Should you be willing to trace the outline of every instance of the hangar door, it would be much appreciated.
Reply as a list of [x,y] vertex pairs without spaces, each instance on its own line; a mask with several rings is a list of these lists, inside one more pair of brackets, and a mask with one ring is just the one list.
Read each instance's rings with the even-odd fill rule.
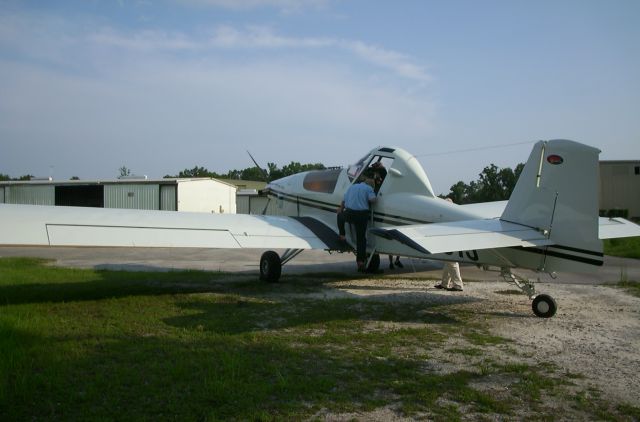
[[61,206],[95,207],[104,207],[104,185],[69,185],[67,186],[55,186],[55,206]]

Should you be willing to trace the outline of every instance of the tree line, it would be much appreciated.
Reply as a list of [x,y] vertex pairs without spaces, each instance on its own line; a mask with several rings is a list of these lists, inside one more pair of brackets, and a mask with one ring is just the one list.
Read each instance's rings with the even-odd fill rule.
[[[448,197],[455,203],[462,204],[505,200],[509,198],[524,167],[524,163],[520,163],[513,169],[508,167],[502,168],[492,164],[484,168],[477,179],[468,183],[460,181],[450,187],[449,194],[439,196],[443,198]],[[165,178],[185,178],[208,177],[222,179],[227,179],[263,181],[271,181],[304,171],[327,169],[322,163],[303,164],[293,161],[280,169],[275,163],[268,163],[267,168],[263,170],[256,166],[238,170],[231,170],[226,173],[218,173],[201,166],[196,166],[190,169],[185,169],[174,175],[166,175]],[[33,176],[27,174],[18,178],[12,178],[8,175],[0,173],[0,181],[7,181],[11,180],[20,181],[32,180]],[[131,170],[124,166],[119,169],[120,175],[131,175]],[[71,179],[78,180],[75,176]]]
[[185,169],[181,171],[176,175],[166,175],[165,178],[184,178],[207,177],[222,179],[228,179],[254,181],[264,181],[269,182],[284,177],[301,172],[313,170],[323,170],[327,168],[321,163],[300,164],[302,163],[292,161],[291,163],[279,168],[275,163],[268,163],[266,169],[261,169],[256,166],[247,168],[240,170],[231,170],[226,173],[218,173],[210,171],[206,168],[197,166],[191,169]]
[[12,177],[7,174],[0,173],[0,181],[27,181],[32,179],[35,177],[32,175],[25,175],[15,178]]

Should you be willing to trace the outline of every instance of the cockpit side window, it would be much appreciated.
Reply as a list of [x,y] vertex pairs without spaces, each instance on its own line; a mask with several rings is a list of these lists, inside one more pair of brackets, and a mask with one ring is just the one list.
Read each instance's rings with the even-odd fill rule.
[[303,183],[304,189],[315,192],[326,193],[332,193],[334,192],[337,181],[342,170],[340,169],[332,169],[328,170],[312,171],[305,176]]

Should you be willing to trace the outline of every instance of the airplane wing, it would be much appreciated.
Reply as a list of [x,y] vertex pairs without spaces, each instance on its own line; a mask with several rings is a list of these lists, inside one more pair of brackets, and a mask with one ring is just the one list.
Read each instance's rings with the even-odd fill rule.
[[0,245],[41,246],[171,247],[234,248],[287,249],[332,249],[337,241],[337,234],[319,221],[309,217],[287,217],[232,214],[213,214],[178,212],[52,206],[0,204]]
[[370,228],[370,233],[383,238],[400,242],[422,253],[431,254],[459,251],[519,246],[527,247],[551,245],[555,242],[548,239],[539,231],[529,227],[496,219],[482,220],[473,220],[403,226],[398,228]]
[[621,218],[613,218],[599,217],[599,238],[603,239],[640,236],[640,226],[625,219]]

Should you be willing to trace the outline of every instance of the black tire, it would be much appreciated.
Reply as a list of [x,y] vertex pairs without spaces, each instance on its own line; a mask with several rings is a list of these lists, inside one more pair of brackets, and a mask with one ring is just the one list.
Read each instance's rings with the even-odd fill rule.
[[374,273],[378,271],[380,267],[380,255],[378,254],[374,254],[367,268],[367,271],[370,272]]
[[546,294],[541,294],[536,296],[533,300],[532,305],[532,309],[535,315],[542,318],[549,318],[555,315],[557,309],[557,305],[554,299],[550,296]]
[[260,280],[271,282],[277,282],[280,278],[282,266],[280,256],[274,251],[267,251],[262,254],[260,261]]

